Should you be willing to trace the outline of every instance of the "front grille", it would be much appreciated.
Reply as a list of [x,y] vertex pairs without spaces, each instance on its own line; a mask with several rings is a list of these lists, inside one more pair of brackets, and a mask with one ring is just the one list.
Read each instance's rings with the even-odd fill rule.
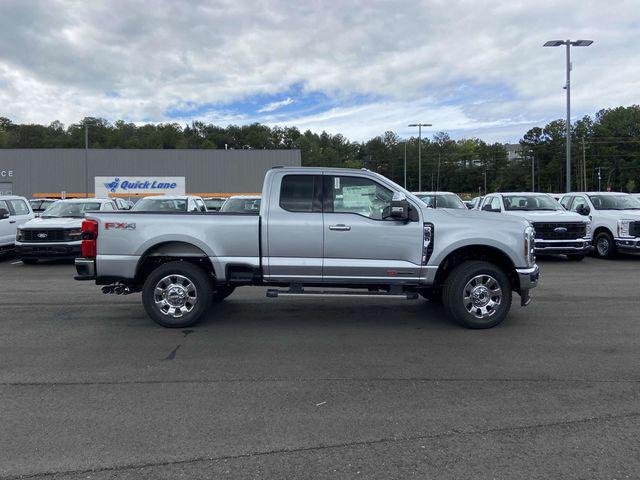
[[630,222],[629,231],[629,235],[633,237],[640,237],[640,221],[633,221],[635,222]]
[[552,223],[534,222],[533,226],[535,230],[535,239],[554,240],[570,240],[582,238],[586,236],[586,223]]
[[26,242],[59,242],[68,241],[69,239],[65,230],[61,229],[22,229],[22,237],[21,241]]

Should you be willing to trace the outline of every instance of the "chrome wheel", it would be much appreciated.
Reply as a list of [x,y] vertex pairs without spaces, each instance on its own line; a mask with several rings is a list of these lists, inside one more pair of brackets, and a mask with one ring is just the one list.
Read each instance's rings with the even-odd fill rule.
[[502,290],[497,280],[490,275],[476,275],[468,281],[463,290],[463,299],[466,310],[477,318],[482,319],[488,318],[494,315],[502,300]]
[[156,285],[154,291],[154,300],[156,306],[162,314],[175,318],[179,318],[192,311],[197,301],[197,291],[194,284],[186,277],[181,275],[168,275],[161,279]]
[[608,256],[610,248],[610,244],[608,238],[604,237],[600,237],[602,238],[599,238],[596,244],[597,251],[600,256],[604,257]]

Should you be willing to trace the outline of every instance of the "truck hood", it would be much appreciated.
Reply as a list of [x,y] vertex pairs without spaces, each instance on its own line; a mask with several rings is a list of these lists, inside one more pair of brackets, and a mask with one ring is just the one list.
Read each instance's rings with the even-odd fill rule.
[[525,219],[531,222],[587,222],[589,221],[588,217],[583,216],[577,213],[559,210],[557,211],[507,211],[507,215],[517,216]]
[[520,231],[529,226],[529,222],[525,219],[517,216],[505,215],[501,213],[488,212],[476,210],[448,209],[426,209],[428,219],[428,212],[441,212],[466,223],[472,222],[478,224],[479,228],[485,228],[490,221],[494,227],[498,223],[506,228],[510,226]]
[[35,229],[62,228],[66,229],[71,228],[81,228],[82,224],[83,218],[66,218],[35,218],[22,225],[21,228],[25,229],[30,228]]

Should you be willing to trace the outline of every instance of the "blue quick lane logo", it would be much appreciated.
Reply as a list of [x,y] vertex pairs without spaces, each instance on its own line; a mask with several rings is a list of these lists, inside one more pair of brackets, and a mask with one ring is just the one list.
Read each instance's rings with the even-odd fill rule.
[[108,182],[104,184],[105,187],[113,193],[115,193],[119,185],[120,181],[118,177],[115,177],[113,182]]
[[176,182],[158,182],[157,180],[129,181],[125,180],[121,181],[118,177],[114,177],[114,181],[105,183],[105,187],[111,192],[115,194],[117,190],[123,191],[148,190],[160,189],[165,190],[174,190],[178,187]]

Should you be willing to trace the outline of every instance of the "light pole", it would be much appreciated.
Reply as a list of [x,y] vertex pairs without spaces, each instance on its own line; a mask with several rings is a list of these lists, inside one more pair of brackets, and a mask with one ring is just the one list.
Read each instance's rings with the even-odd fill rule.
[[419,132],[418,155],[418,192],[422,191],[421,186],[421,130],[423,126],[425,127],[432,126],[432,124],[424,123],[417,123],[413,124],[408,124],[409,127],[419,127]]
[[573,41],[566,39],[568,40],[556,40],[548,41],[542,46],[547,47],[557,47],[562,45],[566,45],[566,108],[567,112],[566,117],[566,192],[571,192],[571,139],[570,106],[570,74],[571,70],[570,51],[571,46],[585,47],[590,45],[594,42],[591,40],[581,40]]
[[88,125],[89,124],[85,123],[85,175],[85,198],[88,198],[88,144]]

